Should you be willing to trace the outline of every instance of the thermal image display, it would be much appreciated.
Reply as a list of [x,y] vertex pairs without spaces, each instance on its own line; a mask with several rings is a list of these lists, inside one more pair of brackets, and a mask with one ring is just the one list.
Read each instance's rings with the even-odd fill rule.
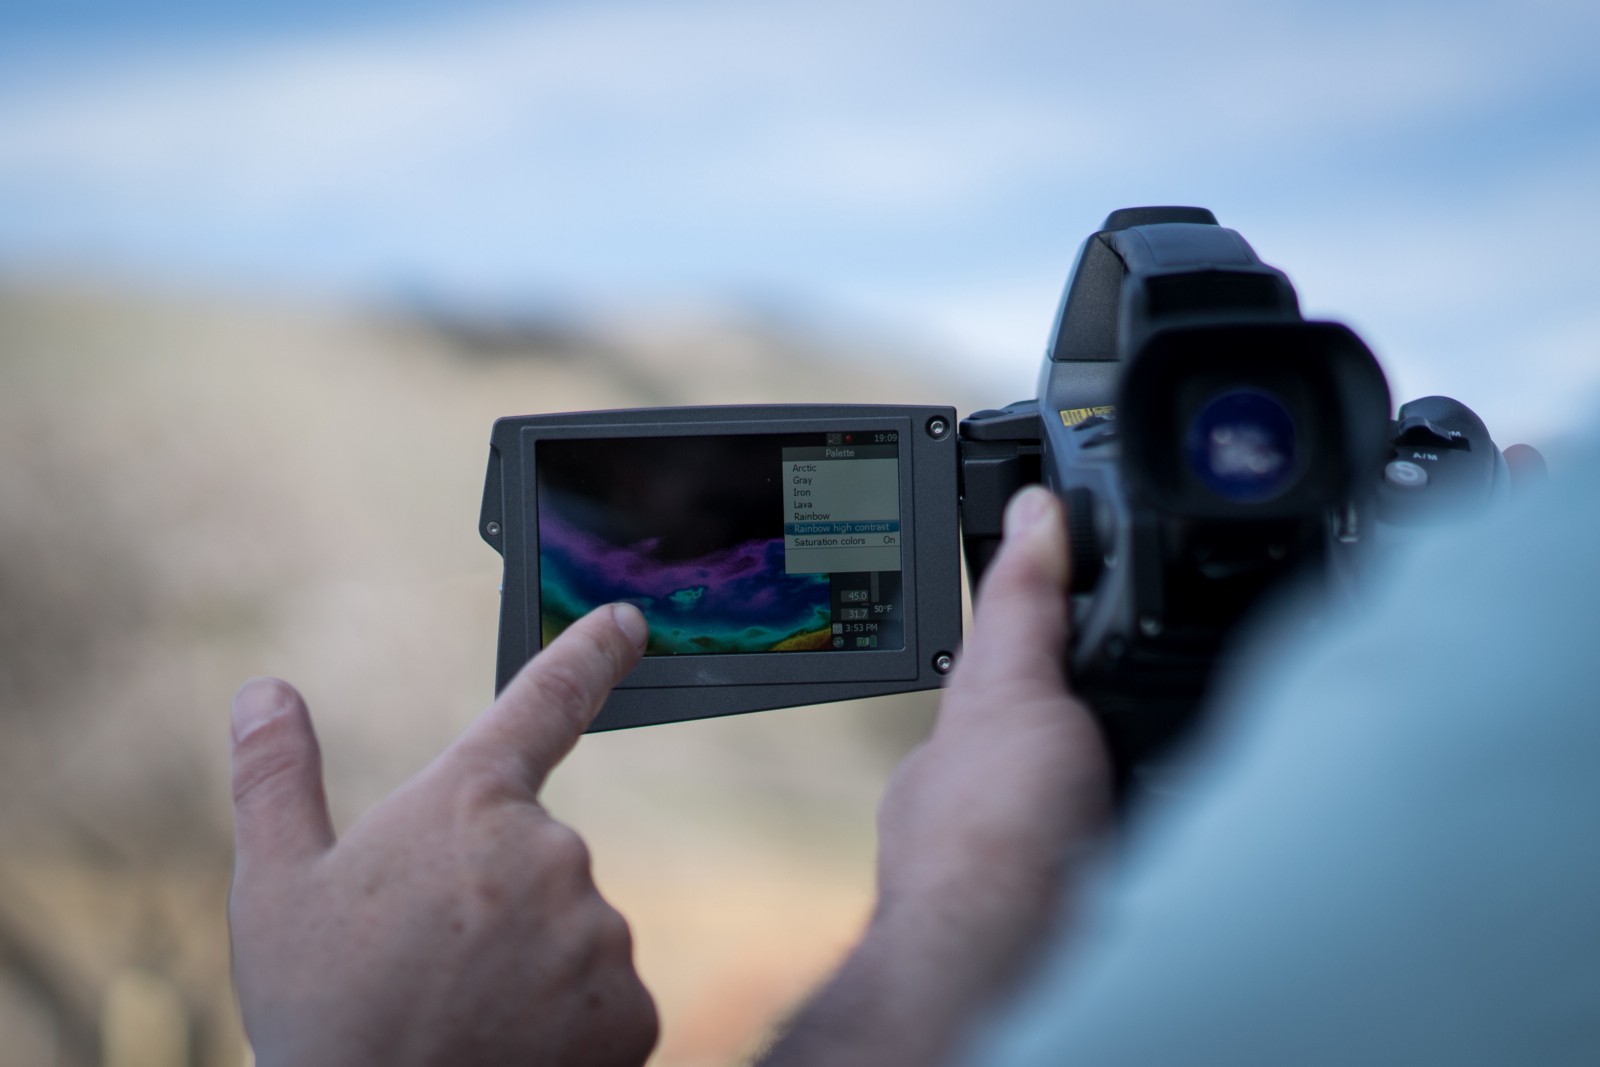
[[784,439],[759,434],[721,437],[645,438],[541,442],[537,461],[541,628],[544,643],[592,608],[615,600],[633,603],[644,612],[651,631],[646,655],[802,651],[831,647],[830,582],[828,573],[786,573],[780,452]]
[[661,559],[661,538],[650,538],[630,544],[614,544],[559,514],[560,502],[540,498],[540,585],[543,638],[547,642],[594,606],[622,600],[639,606],[650,624],[649,654],[673,654],[796,651],[828,648],[831,640],[829,575],[784,573],[784,538],[750,539],[687,559]]

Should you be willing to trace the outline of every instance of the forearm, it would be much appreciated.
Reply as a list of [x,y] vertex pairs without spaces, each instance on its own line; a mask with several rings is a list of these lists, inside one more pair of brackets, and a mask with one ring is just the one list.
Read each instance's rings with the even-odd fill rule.
[[1050,941],[1055,929],[1054,915],[1039,915],[1017,936],[997,940],[1028,943],[996,943],[997,926],[985,917],[952,909],[943,915],[924,902],[912,912],[879,911],[853,951],[830,981],[799,1011],[760,1062],[764,1067],[900,1067],[943,1064],[956,1054],[971,1027],[1026,974],[1035,957],[1034,948]]
[[803,1067],[816,1064],[834,1067],[887,1067],[941,1063],[962,1026],[955,1016],[966,1014],[962,996],[953,988],[962,984],[959,974],[948,963],[929,959],[928,946],[897,944],[896,933],[875,921],[837,973],[795,1017],[760,1063],[767,1067]]

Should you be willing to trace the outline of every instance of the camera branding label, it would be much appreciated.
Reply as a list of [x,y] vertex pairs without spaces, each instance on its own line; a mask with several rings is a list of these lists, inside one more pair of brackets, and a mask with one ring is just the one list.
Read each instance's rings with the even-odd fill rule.
[[1064,426],[1071,427],[1083,422],[1092,417],[1098,416],[1108,418],[1115,418],[1115,407],[1109,405],[1060,410],[1059,415]]

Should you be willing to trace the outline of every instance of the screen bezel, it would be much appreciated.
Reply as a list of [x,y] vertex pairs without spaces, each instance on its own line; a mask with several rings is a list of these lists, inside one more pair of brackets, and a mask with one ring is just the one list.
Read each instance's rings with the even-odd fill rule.
[[[504,557],[497,691],[538,651],[540,637],[536,459],[540,440],[798,434],[892,430],[900,434],[900,481],[904,647],[893,649],[718,653],[647,657],[615,691],[592,729],[606,729],[936,687],[960,643],[961,615],[955,411],[946,407],[847,405],[764,405],[758,406],[641,409],[513,417],[495,423],[482,522],[486,538]],[[938,438],[928,431],[933,419],[945,426]]]

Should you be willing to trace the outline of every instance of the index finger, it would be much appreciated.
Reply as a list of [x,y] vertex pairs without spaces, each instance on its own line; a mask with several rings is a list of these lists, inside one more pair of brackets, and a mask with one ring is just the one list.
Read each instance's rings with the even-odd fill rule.
[[456,744],[459,749],[488,755],[492,760],[513,757],[527,790],[536,795],[551,770],[564,758],[593,720],[612,688],[639,663],[649,630],[641,611],[627,603],[600,606],[576,622],[530,660]]
[[1513,493],[1519,496],[1548,482],[1548,465],[1542,453],[1532,446],[1525,444],[1513,444],[1502,452],[1510,477],[1510,486]]

